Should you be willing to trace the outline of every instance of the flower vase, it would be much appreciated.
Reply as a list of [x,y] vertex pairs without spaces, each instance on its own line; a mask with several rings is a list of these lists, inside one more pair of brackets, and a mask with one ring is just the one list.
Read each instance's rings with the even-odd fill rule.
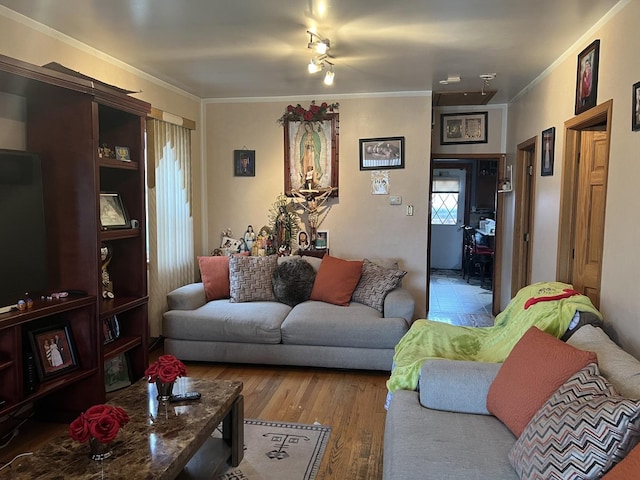
[[170,382],[161,382],[160,380],[156,380],[156,385],[158,394],[156,398],[160,401],[165,402],[169,400],[172,394],[173,388],[175,383],[174,381]]
[[113,453],[111,442],[105,443],[100,442],[94,437],[90,437],[89,442],[90,449],[90,453],[89,458],[95,461],[101,461],[106,459],[110,457]]

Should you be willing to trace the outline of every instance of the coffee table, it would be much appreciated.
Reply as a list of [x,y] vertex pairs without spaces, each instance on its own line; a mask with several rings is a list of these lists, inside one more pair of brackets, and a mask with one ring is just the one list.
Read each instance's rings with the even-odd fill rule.
[[[156,400],[156,385],[140,380],[117,395],[107,403],[122,407],[129,415],[131,420],[119,432],[113,443],[113,455],[102,462],[88,459],[89,446],[74,441],[66,434],[61,435],[12,468],[13,479],[44,479],[48,478],[83,479],[198,479],[210,478],[224,461],[236,467],[243,458],[244,424],[244,410],[241,381],[201,380],[184,377],[175,382],[174,393],[199,392],[203,395],[199,401],[179,403],[163,403]],[[222,422],[222,438],[212,438],[212,434]]]

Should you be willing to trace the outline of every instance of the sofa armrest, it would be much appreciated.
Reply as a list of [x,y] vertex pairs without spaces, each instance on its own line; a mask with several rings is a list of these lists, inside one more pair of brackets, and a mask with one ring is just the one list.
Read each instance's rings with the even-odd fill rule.
[[420,396],[420,403],[425,407],[438,410],[489,415],[486,407],[486,399],[489,388],[499,370],[501,363],[491,363],[441,359],[434,359],[423,362],[419,384]]
[[386,295],[383,309],[385,318],[404,318],[410,326],[413,321],[413,318],[415,306],[415,302],[412,296],[408,290],[402,287],[397,287]]
[[167,301],[169,310],[194,310],[206,304],[207,302],[203,282],[185,285],[170,292],[167,296]]

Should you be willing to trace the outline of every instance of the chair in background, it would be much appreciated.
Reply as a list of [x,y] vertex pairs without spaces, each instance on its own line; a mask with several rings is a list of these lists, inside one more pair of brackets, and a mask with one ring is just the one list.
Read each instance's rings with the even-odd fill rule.
[[494,250],[488,246],[478,244],[477,233],[475,228],[469,226],[465,226],[463,236],[463,257],[462,261],[463,275],[463,280],[465,276],[469,284],[471,277],[479,277],[483,288],[487,280],[490,287],[492,282]]

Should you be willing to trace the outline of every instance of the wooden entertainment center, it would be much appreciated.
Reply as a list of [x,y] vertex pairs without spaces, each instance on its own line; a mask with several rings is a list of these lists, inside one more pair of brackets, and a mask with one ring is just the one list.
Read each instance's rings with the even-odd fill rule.
[[[4,403],[0,408],[0,417],[32,402],[40,417],[69,417],[92,405],[106,401],[104,363],[125,353],[132,381],[141,378],[148,364],[147,267],[145,231],[144,138],[145,117],[150,111],[150,104],[132,97],[125,91],[88,78],[34,65],[0,55],[0,91],[24,98],[26,105],[26,149],[39,155],[42,163],[48,263],[48,291],[43,299],[38,295],[30,309],[0,314],[0,398]],[[40,378],[34,388],[28,388],[28,377],[34,371],[26,372],[25,356],[33,352],[33,332],[59,327],[68,330],[74,348],[75,364]],[[100,192],[118,192],[131,222],[122,228],[106,230],[101,227]],[[107,244],[112,252],[108,270],[113,286],[113,298],[103,298],[101,247]],[[104,144],[129,148],[129,162],[99,155],[98,148]],[[103,323],[116,315],[120,331],[114,341],[104,343]],[[52,292],[76,291],[65,298],[46,299]],[[19,226],[2,226],[9,230]]]

